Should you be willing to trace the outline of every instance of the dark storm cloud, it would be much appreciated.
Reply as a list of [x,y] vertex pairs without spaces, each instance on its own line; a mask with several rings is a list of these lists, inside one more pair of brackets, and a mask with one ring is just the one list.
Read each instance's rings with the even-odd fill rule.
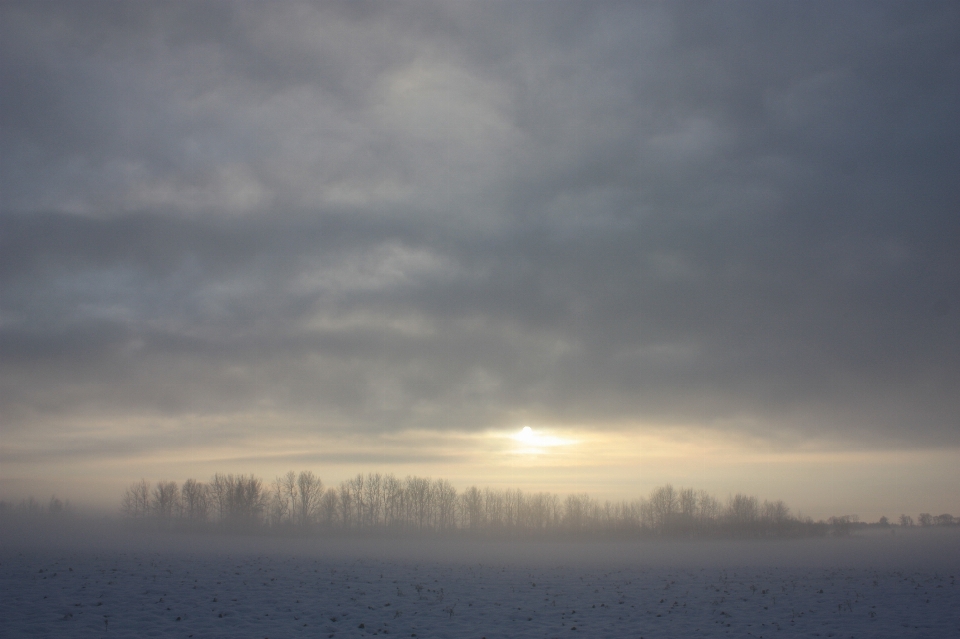
[[386,4],[27,4],[3,7],[0,259],[0,415],[9,433],[75,414],[226,414],[275,410],[309,417],[318,429],[482,428],[518,418],[585,423],[643,421],[705,424],[791,438],[834,436],[867,444],[960,444],[960,256],[958,95],[960,14],[952,3]]

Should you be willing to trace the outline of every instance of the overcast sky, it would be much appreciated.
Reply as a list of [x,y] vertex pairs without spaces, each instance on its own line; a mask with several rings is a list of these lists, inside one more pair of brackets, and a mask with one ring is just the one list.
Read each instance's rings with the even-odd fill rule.
[[[498,477],[498,463],[482,461],[486,435],[531,427],[593,443],[594,461],[650,437],[677,442],[695,432],[703,452],[717,441],[783,456],[801,450],[875,456],[871,472],[901,455],[923,468],[935,455],[947,472],[920,479],[916,489],[949,496],[960,463],[960,6],[955,2],[827,2],[615,3],[591,2],[176,3],[6,2],[0,8],[0,490],[12,495],[39,480],[109,477],[114,481],[248,469],[341,468],[343,473],[391,468],[435,476],[469,457],[475,482]],[[632,487],[691,478],[647,467]],[[545,476],[531,460],[518,482]],[[603,492],[605,475],[595,470],[590,485]],[[699,478],[726,487],[721,471]]]

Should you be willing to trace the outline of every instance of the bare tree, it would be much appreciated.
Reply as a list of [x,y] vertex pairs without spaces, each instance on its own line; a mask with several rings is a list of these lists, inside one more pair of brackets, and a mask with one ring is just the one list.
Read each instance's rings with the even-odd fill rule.
[[505,491],[505,524],[508,529],[515,533],[521,532],[526,524],[527,506],[524,493],[519,489]]
[[227,481],[227,475],[220,473],[216,473],[211,480],[210,485],[210,495],[217,511],[217,519],[221,522],[225,520],[228,513],[229,503],[229,487]]
[[828,518],[828,523],[832,529],[833,535],[840,537],[849,535],[853,524],[855,524],[859,521],[859,517],[856,515],[846,515],[837,517],[836,516]]
[[728,521],[733,529],[740,532],[747,532],[755,530],[759,512],[758,501],[756,497],[746,495],[739,493],[730,498],[727,508],[726,516]]
[[720,514],[721,510],[720,502],[706,491],[702,490],[698,492],[697,511],[697,519],[698,527],[702,533],[712,528]]
[[260,523],[261,517],[266,504],[266,495],[263,490],[262,480],[251,474],[247,476],[239,475],[235,480],[234,503],[235,516],[238,523],[243,526],[248,527],[254,526]]
[[65,502],[61,500],[54,495],[52,495],[48,503],[47,512],[52,515],[61,515],[69,509],[69,501]]
[[606,499],[602,504],[596,503],[594,509],[594,514],[592,518],[595,526],[605,533],[610,535],[616,528],[616,510],[613,503]]
[[310,471],[302,471],[297,478],[296,488],[297,488],[293,504],[297,522],[300,527],[307,528],[317,515],[323,490],[323,482]]
[[413,476],[408,476],[405,481],[405,491],[412,519],[415,523],[418,531],[422,531],[429,523],[431,514],[432,496],[432,483],[429,478],[425,478]]
[[251,474],[250,476],[216,473],[210,484],[210,492],[217,509],[219,521],[225,525],[249,528],[259,524],[268,500],[263,488],[262,480]]
[[349,529],[351,525],[353,509],[353,497],[351,483],[347,481],[343,481],[339,484],[338,497],[338,510],[341,525],[343,529]]
[[914,519],[910,516],[905,514],[901,514],[899,518],[899,522],[901,527],[909,527],[914,525]]
[[386,527],[396,530],[402,529],[404,522],[404,518],[405,506],[404,501],[405,497],[402,482],[392,474],[387,474],[382,481],[382,487],[384,503],[384,516]]
[[209,502],[208,497],[208,490],[205,484],[194,479],[187,479],[184,483],[181,490],[181,498],[184,516],[193,521],[204,521],[207,519]]
[[383,476],[379,473],[368,473],[363,485],[364,493],[365,518],[368,526],[376,528],[380,526],[382,513],[384,504],[383,481]]
[[150,508],[150,490],[145,478],[129,486],[124,493],[121,503],[121,510],[126,516],[137,518],[144,518],[149,514]]
[[761,518],[771,531],[781,535],[789,519],[789,514],[790,510],[782,500],[777,500],[773,502],[764,501],[761,511]]
[[681,488],[677,493],[677,502],[680,515],[691,519],[696,515],[697,501],[697,495],[695,490],[691,488]]
[[540,492],[533,495],[529,498],[529,516],[530,524],[533,530],[539,532],[543,532],[551,528],[554,523],[554,515],[559,510],[558,497],[550,493]]
[[628,501],[625,500],[614,503],[611,516],[612,520],[611,527],[611,531],[619,535],[632,535],[640,532],[640,513],[642,501],[638,499]]
[[153,491],[152,496],[151,506],[154,513],[159,519],[167,520],[180,515],[180,493],[176,482],[170,481],[158,481]]
[[461,499],[463,503],[463,517],[466,527],[475,532],[480,531],[483,525],[483,494],[476,486],[472,486],[461,494]]
[[585,494],[569,494],[564,501],[564,508],[563,521],[566,528],[573,532],[579,532],[585,527],[587,516],[587,510],[589,502],[589,497]]
[[[824,534],[828,529],[839,535],[858,523],[854,515],[819,523],[801,516],[791,517],[790,510],[781,500],[759,502],[756,497],[740,494],[731,497],[724,509],[708,492],[665,485],[655,488],[647,499],[603,503],[583,492],[561,498],[551,493],[524,494],[520,489],[469,488],[461,493],[447,480],[408,476],[402,482],[392,474],[362,473],[328,490],[312,471],[292,472],[277,478],[265,494],[261,480],[253,475],[215,474],[208,485],[190,478],[178,489],[176,482],[161,481],[151,490],[145,479],[126,488],[121,501],[121,510],[130,517],[144,517],[152,513],[162,522],[178,517],[201,522],[214,509],[222,526],[250,527],[261,523],[267,506],[271,525],[295,525],[305,529],[318,524],[323,529],[381,529],[449,532],[456,529],[495,535],[549,534],[565,530],[576,534],[629,535],[706,532],[720,528],[748,534]],[[958,520],[948,513],[936,517],[924,512],[919,518],[922,525],[955,525]],[[52,498],[48,511],[59,510],[60,501]],[[900,525],[913,525],[913,519],[903,514]]]
[[323,492],[320,505],[320,519],[322,527],[331,528],[334,526],[337,519],[338,499],[338,493],[336,488],[329,488]]
[[486,527],[493,532],[498,532],[503,528],[504,510],[504,498],[502,492],[497,490],[493,490],[488,487],[483,490],[485,516]]
[[666,483],[666,485],[658,487],[653,490],[647,503],[648,505],[651,518],[651,526],[658,532],[663,533],[667,530],[672,521],[677,509],[678,502],[677,495],[672,485]]
[[695,490],[691,488],[680,488],[677,492],[677,509],[672,526],[675,531],[687,533],[692,531],[696,526],[697,498],[697,494]]
[[449,481],[442,479],[438,479],[435,484],[433,490],[436,500],[437,528],[442,532],[450,530],[454,528],[456,524],[456,513],[457,491]]
[[296,490],[296,475],[293,471],[289,471],[284,476],[276,477],[273,483],[270,501],[270,518],[273,525],[283,525],[292,520],[293,503]]
[[353,516],[353,520],[357,526],[362,528],[364,524],[363,520],[365,507],[365,496],[364,491],[365,479],[363,475],[358,473],[349,483],[355,512]]

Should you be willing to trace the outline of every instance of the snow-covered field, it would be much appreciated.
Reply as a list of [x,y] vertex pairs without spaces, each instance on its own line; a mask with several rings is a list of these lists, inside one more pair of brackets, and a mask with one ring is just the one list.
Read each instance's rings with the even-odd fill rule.
[[173,535],[137,539],[121,536],[92,544],[4,541],[0,556],[0,635],[12,637],[366,637],[380,634],[404,637],[798,637],[960,637],[959,535],[953,533],[909,538],[862,538],[761,542],[533,543],[337,541],[198,538]]

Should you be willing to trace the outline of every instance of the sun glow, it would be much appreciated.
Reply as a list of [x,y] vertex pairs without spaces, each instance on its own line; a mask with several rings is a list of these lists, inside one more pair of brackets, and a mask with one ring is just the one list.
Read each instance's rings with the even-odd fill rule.
[[566,439],[535,430],[529,426],[524,426],[519,432],[509,436],[518,444],[513,452],[517,454],[534,455],[539,455],[544,454],[551,448],[570,445],[576,443],[574,440]]

